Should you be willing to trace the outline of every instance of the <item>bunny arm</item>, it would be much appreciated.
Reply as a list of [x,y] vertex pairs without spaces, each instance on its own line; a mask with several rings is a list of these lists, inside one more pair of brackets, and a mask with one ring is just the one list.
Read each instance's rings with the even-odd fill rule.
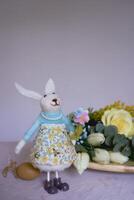
[[28,129],[23,138],[25,141],[26,142],[27,142],[31,139],[34,134],[39,128],[41,124],[40,115],[33,124],[31,128],[29,129]]
[[39,128],[40,124],[40,118],[39,116],[35,122],[34,122],[32,126],[25,134],[22,140],[20,140],[15,149],[15,153],[18,154],[19,154],[21,150],[25,145],[31,138],[37,129]]
[[66,128],[68,132],[74,132],[74,127],[72,123],[69,118],[63,115],[63,119],[66,126]]

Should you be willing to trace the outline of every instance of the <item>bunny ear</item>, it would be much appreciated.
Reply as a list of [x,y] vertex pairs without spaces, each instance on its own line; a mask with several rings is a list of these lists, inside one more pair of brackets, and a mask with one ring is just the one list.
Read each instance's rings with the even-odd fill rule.
[[45,94],[49,94],[55,92],[55,86],[54,81],[50,78],[47,83],[45,87]]
[[41,95],[33,91],[23,88],[22,86],[15,82],[15,86],[18,92],[23,95],[27,97],[32,98],[36,100],[39,100],[43,97]]

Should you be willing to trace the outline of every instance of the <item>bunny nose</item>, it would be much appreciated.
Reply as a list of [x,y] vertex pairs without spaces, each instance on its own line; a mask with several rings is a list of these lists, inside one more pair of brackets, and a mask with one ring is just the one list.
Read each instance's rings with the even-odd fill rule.
[[57,99],[56,98],[51,101],[56,102],[57,102]]

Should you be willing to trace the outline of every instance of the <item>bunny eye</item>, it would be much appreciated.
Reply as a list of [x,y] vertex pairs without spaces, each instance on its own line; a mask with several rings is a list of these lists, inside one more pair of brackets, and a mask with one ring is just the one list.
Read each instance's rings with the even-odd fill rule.
[[56,94],[54,91],[52,94]]
[[44,99],[46,96],[48,95],[44,95]]

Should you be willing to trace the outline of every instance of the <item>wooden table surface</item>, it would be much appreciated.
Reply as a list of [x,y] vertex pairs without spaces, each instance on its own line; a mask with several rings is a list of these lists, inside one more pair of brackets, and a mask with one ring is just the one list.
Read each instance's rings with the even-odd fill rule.
[[[51,195],[47,194],[45,190],[43,189],[42,184],[43,178],[45,181],[45,177],[40,177],[35,180],[31,181],[25,181],[18,179],[14,178],[12,174],[9,173],[5,179],[0,173],[0,200],[54,200],[52,199],[59,200],[69,200],[73,199],[74,200],[134,200],[134,174],[124,174],[114,173],[102,172],[90,170],[85,171],[82,175],[79,175],[73,167],[72,167],[62,172],[61,173],[62,180],[68,182],[70,186],[70,190],[66,192],[59,192],[55,195]],[[26,145],[23,150],[21,154],[17,157],[14,153],[14,149],[16,144],[15,142],[0,142],[0,172],[7,164],[9,159],[13,159],[20,163],[24,162],[28,160],[28,156],[30,145]]]

